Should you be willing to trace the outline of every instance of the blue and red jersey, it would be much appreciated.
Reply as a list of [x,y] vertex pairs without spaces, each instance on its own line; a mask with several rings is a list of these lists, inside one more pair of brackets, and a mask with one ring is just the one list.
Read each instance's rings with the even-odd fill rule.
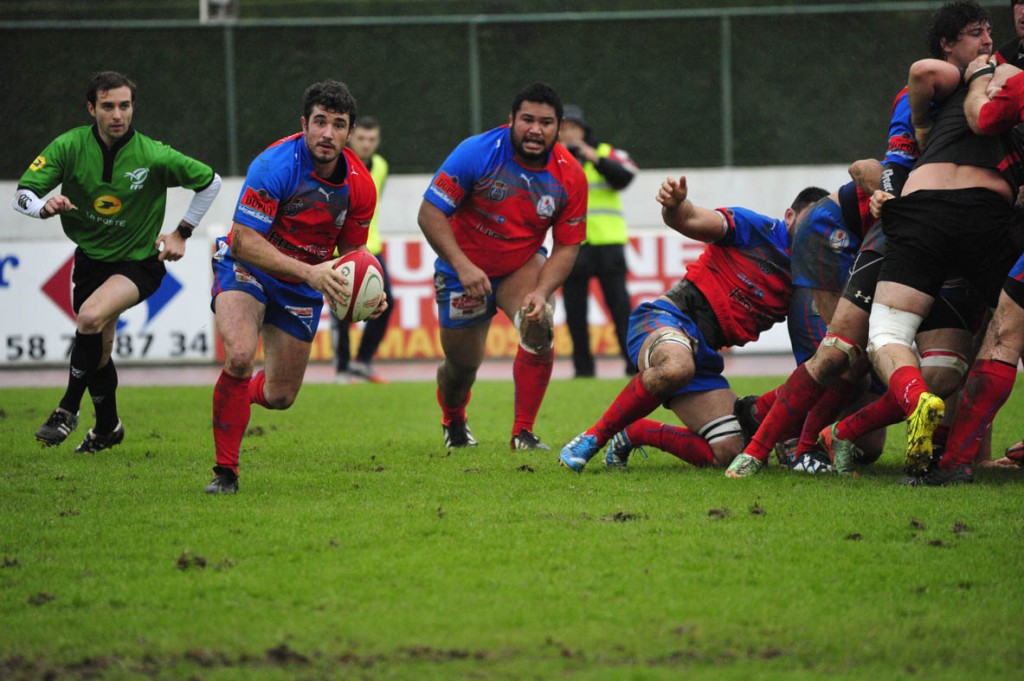
[[561,143],[556,143],[544,168],[537,170],[523,166],[514,158],[509,126],[505,125],[466,139],[453,150],[433,178],[423,198],[447,215],[454,235],[460,248],[473,263],[491,277],[504,276],[519,269],[543,244],[549,228],[556,244],[568,245],[582,243],[586,233],[587,182],[581,166]]
[[758,338],[760,333],[786,318],[793,286],[790,269],[789,239],[785,221],[765,216],[744,208],[732,207],[716,209],[727,219],[727,233],[716,242],[707,245],[695,264],[688,266],[685,276],[704,294],[714,311],[728,346],[741,346]]
[[257,156],[250,165],[233,217],[235,222],[258,231],[283,254],[309,264],[317,264],[330,260],[336,248],[360,246],[366,243],[369,225],[376,205],[376,189],[370,174],[354,152],[346,147],[338,160],[338,169],[332,178],[322,178],[316,175],[314,162],[300,132],[276,142]]

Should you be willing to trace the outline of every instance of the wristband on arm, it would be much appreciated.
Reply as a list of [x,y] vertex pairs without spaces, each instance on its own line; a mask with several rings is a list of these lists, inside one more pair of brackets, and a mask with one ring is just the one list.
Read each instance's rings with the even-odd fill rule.
[[982,76],[995,74],[996,66],[994,63],[989,62],[987,65],[979,69],[972,74],[967,78],[966,83],[969,86],[976,79]]
[[33,191],[23,188],[19,188],[15,194],[12,201],[12,207],[18,212],[31,217],[44,219],[52,216],[50,215],[41,215],[42,211],[47,201],[38,197]]

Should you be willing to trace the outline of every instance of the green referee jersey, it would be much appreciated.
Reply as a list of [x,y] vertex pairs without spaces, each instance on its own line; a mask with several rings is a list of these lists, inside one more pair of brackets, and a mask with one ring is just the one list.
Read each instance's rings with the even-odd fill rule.
[[157,254],[155,242],[164,221],[167,188],[179,186],[200,191],[212,182],[214,174],[210,167],[136,131],[132,128],[109,150],[100,138],[96,125],[74,128],[54,139],[32,163],[19,181],[19,188],[29,189],[41,198],[58,186],[78,209],[60,214],[63,231],[91,258],[102,261],[144,260]]

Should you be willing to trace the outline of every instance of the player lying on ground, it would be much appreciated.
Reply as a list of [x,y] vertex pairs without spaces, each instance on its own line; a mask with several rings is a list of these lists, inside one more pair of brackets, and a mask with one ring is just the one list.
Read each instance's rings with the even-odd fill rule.
[[[631,315],[628,339],[630,358],[640,369],[597,422],[562,448],[559,458],[562,465],[577,472],[611,439],[605,463],[624,466],[632,447],[653,445],[697,466],[727,466],[744,444],[739,423],[732,411],[736,397],[722,373],[725,364],[718,348],[744,345],[785,317],[792,290],[789,252],[792,226],[827,191],[812,187],[802,190],[780,221],[743,208],[710,209],[698,207],[689,200],[686,177],[665,179],[657,195],[665,224],[680,234],[709,244],[696,263],[687,268],[686,276],[657,300],[640,305]],[[673,410],[686,427],[664,424],[644,418],[662,404]]]

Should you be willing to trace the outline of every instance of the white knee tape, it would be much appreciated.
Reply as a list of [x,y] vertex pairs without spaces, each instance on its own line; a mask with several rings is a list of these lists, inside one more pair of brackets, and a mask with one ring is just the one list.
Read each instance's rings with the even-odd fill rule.
[[920,364],[921,368],[932,367],[951,369],[955,371],[961,376],[965,376],[969,368],[965,357],[961,354],[953,350],[947,349],[936,348],[923,352]]
[[711,421],[697,432],[702,437],[710,444],[723,439],[734,436],[742,436],[742,430],[739,421],[734,415],[730,414]]
[[845,338],[834,334],[828,333],[819,344],[823,347],[833,347],[842,352],[848,357],[848,366],[853,367],[863,352],[859,346]]
[[517,311],[513,318],[513,323],[520,337],[520,345],[525,351],[536,354],[549,350],[553,345],[553,306],[546,303],[544,314],[541,322],[532,324],[525,320],[521,310]]
[[869,317],[869,339],[867,350],[869,356],[873,356],[882,347],[892,344],[913,347],[913,342],[918,329],[923,321],[923,317],[914,313],[893,308],[876,302],[872,307]]
[[676,329],[661,329],[648,345],[644,358],[644,363],[645,367],[651,367],[651,357],[653,352],[656,347],[664,343],[672,343],[680,345],[684,347],[692,353],[695,353],[695,347],[696,342],[683,332]]

